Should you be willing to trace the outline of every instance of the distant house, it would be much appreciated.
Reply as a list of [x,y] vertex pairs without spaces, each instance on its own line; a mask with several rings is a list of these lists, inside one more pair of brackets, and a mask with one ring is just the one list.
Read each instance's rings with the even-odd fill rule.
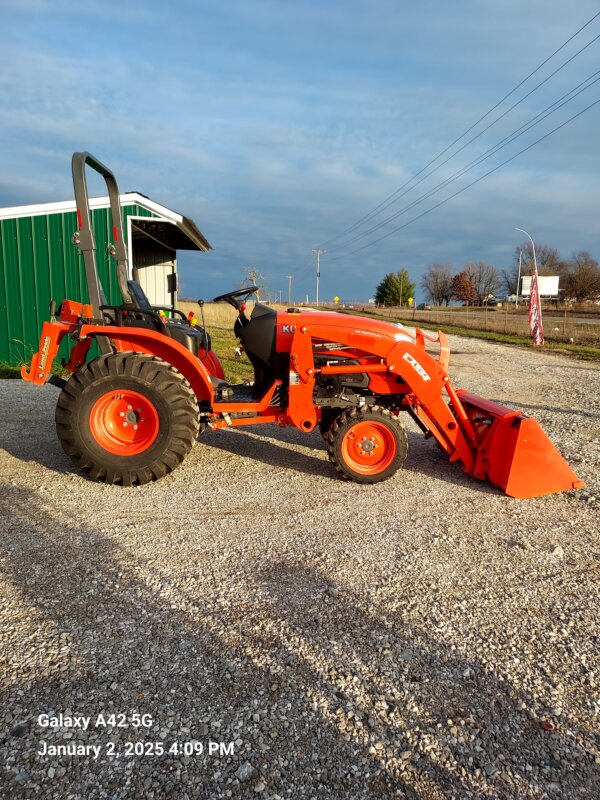
[[[68,201],[0,209],[0,361],[17,364],[28,360],[37,349],[42,323],[47,319],[50,300],[55,299],[58,305],[65,298],[88,302],[82,258],[70,239],[77,228],[75,201]],[[130,276],[139,281],[153,305],[174,306],[177,298],[177,250],[207,251],[212,247],[191,220],[138,193],[121,194],[123,232],[127,239]],[[108,254],[111,226],[108,196],[90,199],[92,225],[95,233],[97,263],[101,283],[109,303],[122,303],[117,284],[113,261]]]

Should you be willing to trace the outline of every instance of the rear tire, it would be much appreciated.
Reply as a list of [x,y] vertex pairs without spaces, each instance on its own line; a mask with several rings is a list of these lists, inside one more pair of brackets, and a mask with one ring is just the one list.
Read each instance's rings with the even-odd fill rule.
[[159,479],[174,470],[190,451],[199,432],[199,413],[197,399],[187,380],[171,365],[158,358],[145,354],[126,352],[106,355],[86,364],[70,377],[59,397],[55,417],[58,436],[65,452],[81,470],[96,481],[127,486],[144,484]]
[[387,409],[376,406],[371,407],[353,408],[340,414],[333,422],[326,438],[328,456],[338,471],[345,479],[360,483],[370,484],[386,480],[404,465],[408,450],[408,443],[405,430]]

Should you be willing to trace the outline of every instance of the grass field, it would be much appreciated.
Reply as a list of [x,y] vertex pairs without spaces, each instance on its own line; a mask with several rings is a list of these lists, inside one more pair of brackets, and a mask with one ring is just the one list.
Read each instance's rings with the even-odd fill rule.
[[[488,315],[477,316],[473,313],[468,320],[465,310],[413,312],[407,309],[381,309],[373,310],[362,308],[350,310],[340,310],[340,313],[353,314],[375,319],[398,322],[410,326],[433,330],[441,329],[446,333],[483,339],[489,341],[529,348],[533,347],[529,333],[527,317],[521,313],[518,318],[492,309]],[[557,317],[545,314],[545,341],[544,350],[573,356],[590,360],[600,360],[600,321],[577,326],[575,336],[569,337],[568,333],[575,332],[574,323],[571,319],[567,328],[560,313]]]
[[[466,330],[485,331],[529,339],[530,335],[527,309],[520,307],[518,312],[513,305],[506,304],[501,307],[488,307],[467,309],[461,306],[436,308],[426,311],[419,311],[406,308],[383,308],[377,309],[361,306],[360,310],[370,314],[374,313],[384,318],[405,321],[412,325],[445,327],[449,325]],[[590,306],[581,308],[563,308],[559,309],[547,307],[543,309],[544,334],[547,341],[587,346],[600,349],[600,310]]]

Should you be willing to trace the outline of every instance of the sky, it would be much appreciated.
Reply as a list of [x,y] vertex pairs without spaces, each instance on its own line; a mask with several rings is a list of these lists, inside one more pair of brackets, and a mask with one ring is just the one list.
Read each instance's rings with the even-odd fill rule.
[[[316,299],[316,262],[313,248],[322,247],[320,299],[367,300],[385,274],[405,267],[418,285],[426,267],[436,260],[452,264],[458,272],[466,261],[484,260],[506,269],[524,238],[514,227],[526,228],[536,241],[557,248],[564,257],[585,249],[600,261],[599,160],[597,147],[600,111],[600,89],[600,37],[600,15],[464,137],[460,137],[600,10],[595,2],[554,0],[431,0],[421,4],[386,0],[230,0],[226,3],[174,0],[169,3],[62,0],[0,0],[0,207],[71,199],[70,157],[75,150],[88,150],[114,170],[122,191],[138,191],[194,220],[214,249],[206,254],[181,252],[178,257],[183,296],[209,298],[237,287],[247,266],[261,270],[274,297],[288,298],[288,275],[292,275],[292,300]],[[589,78],[584,91],[465,174],[437,188]],[[394,203],[348,233],[343,233],[399,189]],[[91,194],[102,194],[102,186],[90,179]],[[429,163],[457,139],[457,143],[429,167]],[[530,148],[507,164],[499,166],[524,148]],[[534,145],[559,124],[564,126]]]

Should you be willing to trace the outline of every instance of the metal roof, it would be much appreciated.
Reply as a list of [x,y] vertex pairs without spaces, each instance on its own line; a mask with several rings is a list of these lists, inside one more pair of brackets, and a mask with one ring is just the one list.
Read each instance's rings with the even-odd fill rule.
[[[192,220],[137,192],[130,192],[119,195],[122,207],[137,205],[158,216],[146,218],[142,221],[138,219],[135,224],[140,230],[174,249],[207,251],[213,248]],[[76,204],[74,200],[0,208],[0,220],[76,212]],[[90,198],[90,209],[109,208],[109,200],[107,196]]]

